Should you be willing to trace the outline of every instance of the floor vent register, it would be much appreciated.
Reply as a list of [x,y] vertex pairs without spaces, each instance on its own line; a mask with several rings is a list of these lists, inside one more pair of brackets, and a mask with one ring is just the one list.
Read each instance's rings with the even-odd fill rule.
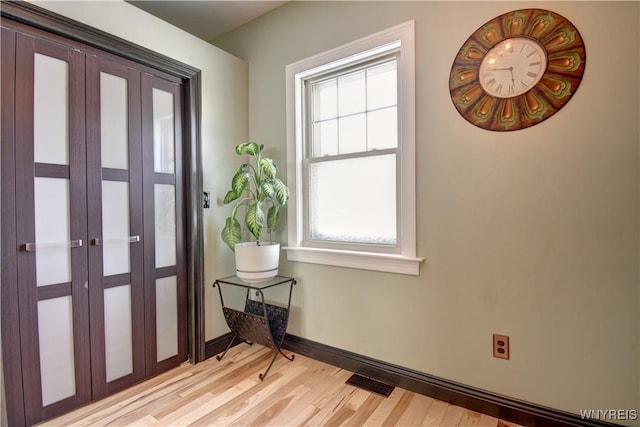
[[353,374],[346,382],[346,383],[362,389],[388,397],[391,394],[395,387],[367,377],[357,374]]

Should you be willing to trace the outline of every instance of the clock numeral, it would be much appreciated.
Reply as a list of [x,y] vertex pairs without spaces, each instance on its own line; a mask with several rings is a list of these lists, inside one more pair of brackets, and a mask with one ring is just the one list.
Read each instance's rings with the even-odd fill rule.
[[513,84],[512,84],[508,86],[508,92],[509,94],[513,94],[514,92],[514,88]]
[[529,64],[530,66],[539,65],[541,64],[541,61],[534,61],[536,62],[532,62]]
[[529,72],[528,71],[527,76],[530,77],[535,78],[537,75],[537,73]]
[[493,86],[496,82],[495,78],[493,78],[485,83],[487,84],[485,85],[489,86]]
[[534,49],[533,51],[525,56],[528,58],[534,55],[536,52]]
[[527,88],[528,86],[524,81],[520,81],[521,84],[523,88]]
[[496,88],[496,93],[499,94],[502,92],[502,84],[499,84]]

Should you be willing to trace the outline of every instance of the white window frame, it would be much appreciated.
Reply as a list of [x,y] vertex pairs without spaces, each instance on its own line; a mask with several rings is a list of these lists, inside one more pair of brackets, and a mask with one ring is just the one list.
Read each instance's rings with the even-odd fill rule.
[[[331,50],[286,66],[287,161],[287,180],[291,193],[288,205],[288,245],[285,249],[289,261],[295,261],[414,275],[419,275],[419,265],[424,259],[416,256],[416,187],[415,164],[415,59],[414,20],[405,23]],[[344,66],[397,49],[399,44],[398,73],[399,84],[398,101],[399,112],[399,179],[397,204],[401,206],[398,231],[399,253],[381,253],[372,247],[371,251],[365,250],[348,250],[305,246],[305,232],[304,227],[305,189],[303,167],[304,145],[304,80],[323,72]]]

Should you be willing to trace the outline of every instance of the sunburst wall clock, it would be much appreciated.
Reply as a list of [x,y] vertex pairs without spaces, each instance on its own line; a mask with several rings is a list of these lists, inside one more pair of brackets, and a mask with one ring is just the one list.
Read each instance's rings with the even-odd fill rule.
[[585,68],[586,50],[579,32],[569,20],[551,11],[540,9],[520,9],[503,14],[489,21],[473,33],[464,43],[457,54],[452,66],[449,79],[450,96],[458,112],[468,121],[478,127],[493,131],[514,131],[535,125],[554,115],[569,101],[580,85]]

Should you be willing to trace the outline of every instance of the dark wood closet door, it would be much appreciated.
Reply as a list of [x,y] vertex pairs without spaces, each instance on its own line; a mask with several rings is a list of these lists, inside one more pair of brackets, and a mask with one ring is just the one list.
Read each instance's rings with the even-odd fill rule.
[[91,399],[88,299],[86,170],[84,93],[85,89],[85,63],[83,54],[69,47],[18,33],[16,41],[15,162],[17,269],[20,339],[26,422],[30,424],[74,408]]
[[87,46],[17,24],[5,28],[3,19],[2,38],[2,287],[2,323],[4,359],[10,418],[15,425],[31,425],[73,409],[176,366],[188,359],[184,186],[182,148],[184,98],[181,80],[144,67]]
[[145,378],[144,359],[144,312],[145,298],[143,284],[143,237],[141,122],[140,91],[140,72],[118,63],[92,56],[87,56],[87,165],[89,260],[89,281],[92,391],[94,400]]
[[182,87],[175,83],[144,73],[142,77],[142,122],[145,230],[144,254],[145,278],[145,294],[152,303],[145,306],[145,316],[147,328],[146,341],[146,371],[148,376],[162,372],[176,366],[187,359],[186,286],[184,230],[184,214],[182,156]]

